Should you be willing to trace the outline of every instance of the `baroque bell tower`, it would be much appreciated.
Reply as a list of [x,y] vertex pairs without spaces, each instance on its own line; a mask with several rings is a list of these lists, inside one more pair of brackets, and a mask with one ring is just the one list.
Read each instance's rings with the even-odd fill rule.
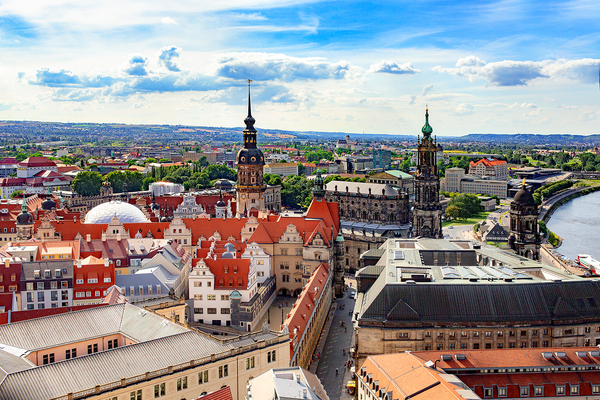
[[244,147],[237,153],[236,162],[238,171],[237,176],[236,190],[237,214],[243,216],[250,216],[250,212],[254,209],[262,212],[265,208],[265,192],[267,187],[263,180],[263,168],[265,164],[263,154],[261,150],[257,148],[257,132],[254,126],[255,120],[251,114],[250,85],[251,80],[249,78],[248,83],[248,115],[244,121],[247,127],[243,130]]
[[422,129],[423,136],[420,138],[418,146],[418,164],[414,179],[415,189],[415,200],[413,214],[413,237],[438,238],[442,238],[442,209],[440,205],[439,196],[440,184],[437,172],[436,156],[437,148],[437,140],[431,137],[433,130],[428,121],[428,109],[426,109],[426,122]]

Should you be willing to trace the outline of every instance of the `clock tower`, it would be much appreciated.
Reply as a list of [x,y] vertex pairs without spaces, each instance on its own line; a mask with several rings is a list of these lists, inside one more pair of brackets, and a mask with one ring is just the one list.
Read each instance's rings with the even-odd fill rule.
[[440,205],[439,196],[440,184],[437,172],[436,155],[437,149],[437,141],[431,137],[433,130],[428,121],[428,109],[426,109],[426,122],[422,129],[423,136],[420,140],[418,146],[418,164],[414,179],[415,189],[415,200],[413,214],[413,237],[436,238],[442,238],[442,209]]
[[243,132],[244,146],[238,153],[236,158],[237,172],[236,194],[237,208],[237,214],[240,216],[250,216],[253,209],[259,212],[265,210],[265,192],[267,188],[263,181],[263,168],[265,164],[263,154],[261,150],[257,148],[257,132],[254,127],[255,121],[251,114],[250,85],[251,80],[248,80],[248,115],[244,121],[246,126]]

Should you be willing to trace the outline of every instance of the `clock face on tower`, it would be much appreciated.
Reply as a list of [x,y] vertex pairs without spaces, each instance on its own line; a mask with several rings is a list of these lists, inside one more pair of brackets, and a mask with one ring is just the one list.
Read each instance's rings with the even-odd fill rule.
[[244,195],[243,193],[241,196],[242,199],[245,199],[246,197],[245,193]]

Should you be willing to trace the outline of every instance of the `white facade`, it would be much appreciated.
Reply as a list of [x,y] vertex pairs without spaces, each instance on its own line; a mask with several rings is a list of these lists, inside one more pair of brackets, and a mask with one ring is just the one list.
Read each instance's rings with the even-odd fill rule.
[[73,305],[73,292],[72,288],[62,287],[59,282],[56,289],[42,290],[36,290],[37,281],[36,283],[26,283],[29,285],[28,289],[33,289],[21,292],[21,309],[25,310],[44,309],[48,308],[67,307]]
[[[258,281],[257,279],[256,260],[250,262],[248,277],[248,283],[246,289],[235,287],[216,287],[215,275],[210,269],[204,259],[200,260],[194,267],[189,277],[189,298],[194,300],[194,311],[193,321],[202,323],[227,326],[231,326],[231,304],[230,295],[235,291],[241,295],[240,302],[248,302],[254,295],[258,293]],[[233,265],[235,259],[231,259]],[[210,263],[210,259],[205,260]]]
[[169,182],[157,182],[150,184],[149,189],[152,194],[156,196],[162,196],[166,194],[173,194],[180,193],[184,191],[184,186],[180,184]]
[[196,197],[192,195],[185,195],[182,202],[173,213],[174,217],[185,218],[194,218],[206,213],[204,207],[200,204],[196,204]]
[[250,258],[255,266],[256,272],[256,279],[259,286],[267,280],[272,275],[271,264],[271,256],[264,252],[264,250],[255,242],[253,242],[248,244],[244,252],[240,258],[245,259]]

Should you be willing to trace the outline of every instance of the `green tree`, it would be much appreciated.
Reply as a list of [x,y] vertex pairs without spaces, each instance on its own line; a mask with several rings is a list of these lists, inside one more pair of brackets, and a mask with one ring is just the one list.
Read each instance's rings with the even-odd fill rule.
[[115,193],[130,192],[140,191],[143,185],[144,177],[140,172],[136,171],[125,171],[118,170],[110,172],[107,176],[107,179],[111,184]]
[[100,173],[93,171],[82,171],[77,174],[71,183],[71,187],[81,196],[94,196],[99,195],[102,182],[102,176]]
[[12,199],[20,196],[24,193],[23,192],[22,190],[17,190],[15,191],[10,194],[10,198]]
[[445,215],[447,219],[451,220],[455,220],[459,218],[461,214],[461,212],[458,206],[456,205],[450,205],[446,208],[445,213]]
[[18,153],[15,157],[16,160],[20,162],[26,159],[27,157],[28,156],[24,153]]

